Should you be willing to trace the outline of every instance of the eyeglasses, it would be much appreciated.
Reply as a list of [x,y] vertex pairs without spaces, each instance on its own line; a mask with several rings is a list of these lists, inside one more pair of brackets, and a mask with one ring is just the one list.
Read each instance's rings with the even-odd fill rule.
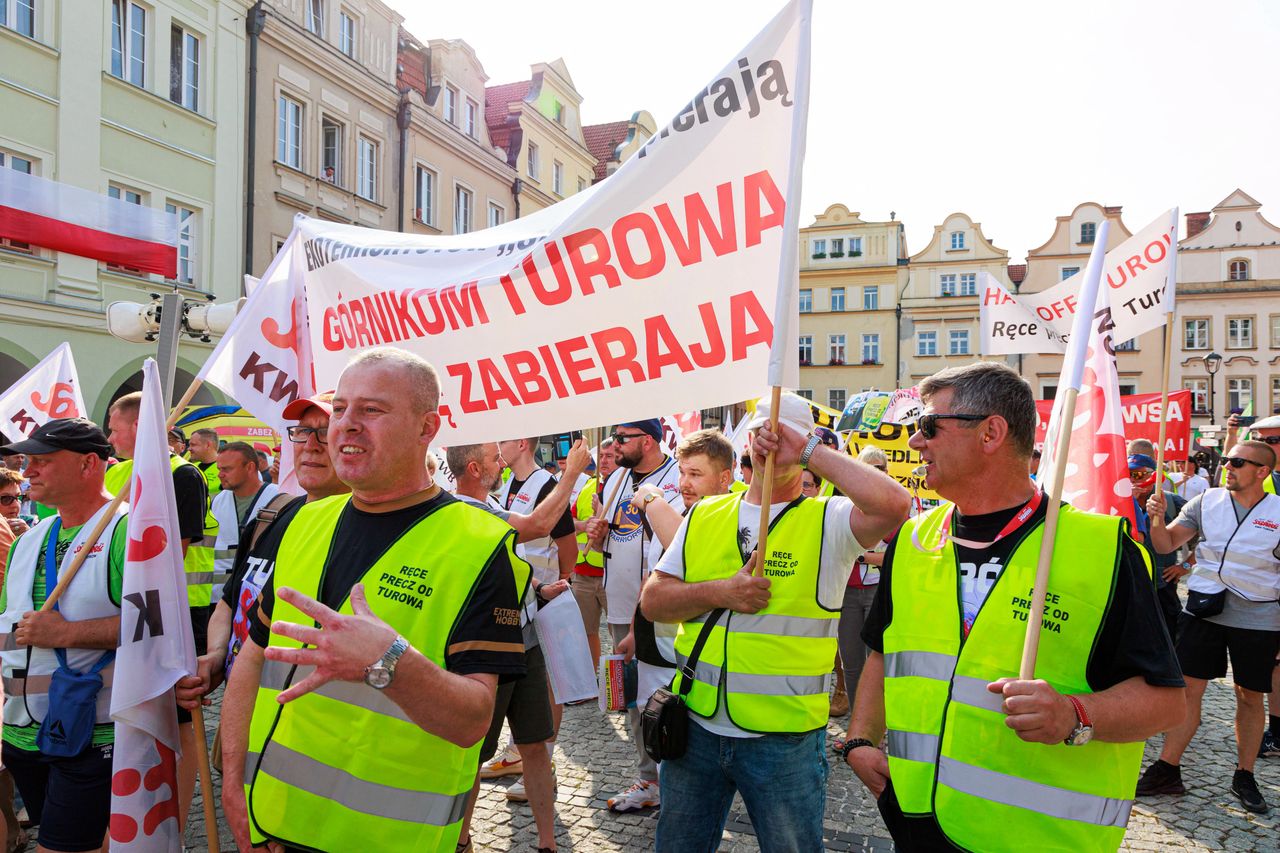
[[21,500],[21,496],[13,495],[0,495],[0,505],[8,506]]
[[300,426],[291,426],[286,429],[289,440],[294,443],[305,444],[311,435],[315,436],[319,444],[323,445],[327,445],[327,427],[320,428]]
[[1223,462],[1229,465],[1233,468],[1238,469],[1243,468],[1246,463],[1258,467],[1267,467],[1261,463],[1241,457],[1224,457]]
[[1270,445],[1280,444],[1280,436],[1270,436],[1262,437],[1260,436],[1255,439],[1264,442]]
[[878,465],[874,465],[876,466],[871,466],[882,472],[886,472],[887,474],[887,468],[886,466]]
[[932,440],[937,434],[937,422],[941,420],[957,420],[967,422],[980,422],[992,416],[988,415],[965,414],[926,414],[920,416],[918,420],[918,429],[925,439]]
[[611,436],[614,442],[620,446],[624,446],[630,441],[645,437],[648,433],[625,434],[614,432]]

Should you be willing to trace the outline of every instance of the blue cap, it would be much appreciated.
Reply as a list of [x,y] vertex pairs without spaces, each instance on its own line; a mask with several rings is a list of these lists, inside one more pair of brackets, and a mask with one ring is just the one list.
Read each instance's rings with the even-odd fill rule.
[[660,419],[656,418],[630,422],[619,424],[620,427],[627,427],[640,430],[651,437],[656,441],[661,441],[663,437],[663,427]]
[[1144,454],[1132,454],[1128,456],[1128,468],[1130,471],[1142,469],[1149,469],[1153,470],[1157,467],[1156,462],[1151,456]]

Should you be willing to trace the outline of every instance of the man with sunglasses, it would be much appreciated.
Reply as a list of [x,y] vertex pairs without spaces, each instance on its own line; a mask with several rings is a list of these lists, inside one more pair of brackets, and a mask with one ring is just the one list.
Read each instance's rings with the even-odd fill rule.
[[[1137,522],[1137,533],[1151,555],[1157,583],[1157,597],[1170,637],[1176,640],[1179,616],[1182,607],[1178,592],[1178,580],[1189,571],[1180,563],[1177,553],[1162,554],[1155,551],[1150,538],[1150,521],[1146,506],[1159,480],[1156,471],[1157,466],[1151,442],[1139,438],[1129,442],[1128,466]],[[1187,501],[1177,494],[1165,492],[1166,503],[1165,524],[1172,523]]]
[[[1259,419],[1248,427],[1248,438],[1268,444],[1280,454],[1280,415],[1273,415],[1268,417]],[[1225,448],[1236,444],[1242,419],[1238,413],[1232,413],[1227,420],[1228,431],[1224,443]],[[1274,471],[1263,482],[1263,490],[1270,494],[1280,493],[1280,473]],[[1225,479],[1225,470],[1221,476]]]
[[1187,714],[1183,723],[1167,732],[1159,760],[1148,767],[1137,787],[1138,795],[1183,794],[1180,759],[1199,727],[1203,696],[1208,680],[1226,676],[1229,656],[1237,700],[1236,731],[1238,762],[1230,788],[1246,809],[1263,815],[1269,810],[1252,773],[1264,731],[1263,695],[1269,692],[1280,642],[1280,497],[1263,490],[1276,465],[1276,453],[1269,444],[1253,440],[1236,443],[1224,459],[1225,488],[1214,488],[1188,502],[1171,526],[1164,523],[1165,497],[1157,490],[1148,501],[1152,541],[1158,553],[1170,553],[1200,534],[1196,565],[1188,581],[1188,600],[1181,618],[1177,648],[1179,662],[1187,680]]
[[[1037,416],[1031,387],[1003,363],[979,362],[938,372],[919,385],[924,412],[909,443],[925,463],[924,483],[947,502],[905,523],[885,553],[877,595],[861,635],[870,652],[858,686],[844,759],[873,794],[898,849],[1117,849],[1123,839],[1145,739],[1179,721],[1185,711],[1181,674],[1157,607],[1147,557],[1120,519],[1060,507],[1034,679],[1017,678],[1044,536],[1047,501],[1028,476]],[[878,748],[887,733],[888,758]]]

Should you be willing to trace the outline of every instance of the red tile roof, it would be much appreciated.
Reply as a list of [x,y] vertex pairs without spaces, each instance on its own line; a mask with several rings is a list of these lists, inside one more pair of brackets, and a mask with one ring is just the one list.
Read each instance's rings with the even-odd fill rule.
[[1025,280],[1027,269],[1027,264],[1009,264],[1007,268],[1009,280],[1016,285]]
[[504,150],[508,150],[510,139],[510,129],[506,124],[509,113],[509,104],[522,100],[527,96],[531,86],[531,81],[519,81],[485,88],[485,120],[489,130],[491,144]]
[[420,48],[418,40],[403,27],[400,27],[397,45],[397,87],[401,90],[410,89],[417,92],[425,99],[428,82],[425,75],[425,51]]
[[627,136],[629,121],[623,120],[603,124],[583,126],[582,130],[586,147],[596,161],[595,180],[599,181],[607,176],[607,166],[614,158],[614,150]]

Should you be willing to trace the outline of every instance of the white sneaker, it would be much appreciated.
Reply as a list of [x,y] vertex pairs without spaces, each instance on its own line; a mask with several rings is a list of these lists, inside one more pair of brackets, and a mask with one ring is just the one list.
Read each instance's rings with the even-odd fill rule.
[[660,794],[659,785],[655,782],[651,782],[640,780],[607,801],[608,808],[613,811],[623,812],[660,807]]
[[[518,802],[527,802],[528,798],[523,781],[523,776],[506,789],[505,796],[509,801]],[[553,765],[552,781],[553,795],[555,791],[558,783],[556,778],[554,764]]]
[[505,750],[485,764],[481,766],[479,775],[481,779],[492,779],[510,775],[520,775],[522,771],[522,760],[514,744],[508,744]]

